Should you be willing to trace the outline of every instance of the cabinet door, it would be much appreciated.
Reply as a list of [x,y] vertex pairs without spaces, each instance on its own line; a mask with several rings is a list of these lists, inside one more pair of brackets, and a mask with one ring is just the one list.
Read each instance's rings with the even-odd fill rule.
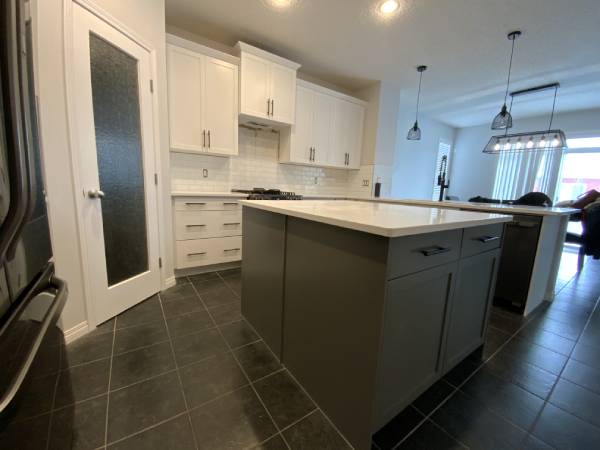
[[380,358],[378,366],[378,374],[375,421],[377,425],[383,425],[409,404],[441,375],[443,360],[442,356],[444,331],[448,307],[452,293],[457,263],[451,263],[414,274],[398,278],[388,282],[385,307]]
[[238,70],[235,65],[214,58],[206,57],[204,68],[204,90],[205,94],[204,115],[204,126],[207,130],[206,149],[209,153],[228,155],[238,155],[238,125],[237,94]]
[[291,129],[291,141],[290,158],[291,162],[302,163],[312,163],[311,149],[313,145],[313,102],[314,96],[311,90],[298,86],[297,90],[296,109],[296,120]]
[[290,124],[294,124],[295,108],[296,78],[296,71],[287,67],[272,63],[270,64],[270,97],[273,101],[271,107],[271,119],[283,123]]
[[202,87],[202,73],[203,57],[183,49],[179,49],[171,46],[168,53],[168,83],[169,105],[170,147],[175,150],[196,151],[202,152],[204,149],[202,119],[202,106],[204,102]]
[[270,67],[271,63],[263,59],[247,54],[243,53],[241,57],[241,113],[257,117],[268,118],[268,107],[267,103],[270,98]]
[[484,343],[484,338],[487,322],[488,313],[493,295],[498,265],[499,250],[495,250],[462,259],[459,263],[456,288],[451,307],[445,357],[444,371],[448,371],[477,348]]
[[348,156],[347,165],[349,168],[356,169],[360,168],[363,139],[364,120],[365,112],[365,107],[356,103],[348,102],[350,104],[347,107],[349,140],[348,145]]
[[348,168],[358,168],[360,165],[360,156],[362,145],[362,133],[364,113],[364,106],[344,100],[339,99],[335,101],[335,110],[333,130],[334,135],[332,149],[329,156],[329,163],[336,166]]
[[327,164],[329,160],[329,154],[331,151],[332,136],[331,129],[333,122],[333,113],[335,101],[331,96],[315,92],[313,106],[313,135],[314,159],[317,164]]

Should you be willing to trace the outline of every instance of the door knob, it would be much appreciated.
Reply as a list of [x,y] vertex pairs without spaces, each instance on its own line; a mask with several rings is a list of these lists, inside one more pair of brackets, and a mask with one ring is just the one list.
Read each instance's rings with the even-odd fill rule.
[[87,196],[90,198],[104,198],[105,195],[104,192],[98,189],[93,189],[95,190],[88,190],[87,192]]

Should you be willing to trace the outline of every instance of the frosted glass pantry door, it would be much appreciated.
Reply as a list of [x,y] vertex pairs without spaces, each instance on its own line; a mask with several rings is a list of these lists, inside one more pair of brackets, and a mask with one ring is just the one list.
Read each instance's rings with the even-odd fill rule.
[[84,258],[87,278],[93,305],[93,323],[101,323],[156,293],[160,287],[158,237],[157,196],[155,178],[150,53],[128,37],[78,5],[73,4],[73,82],[72,91],[77,140],[76,147],[82,201],[80,213],[84,227]]

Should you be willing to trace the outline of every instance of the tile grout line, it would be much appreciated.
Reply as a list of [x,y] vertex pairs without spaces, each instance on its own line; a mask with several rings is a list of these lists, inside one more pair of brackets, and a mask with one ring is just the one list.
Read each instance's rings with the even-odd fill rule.
[[157,293],[160,307],[169,342],[169,343],[177,377],[179,383],[180,391],[184,401],[184,405],[188,420],[192,433],[194,443],[194,447],[198,450],[199,449],[198,442],[189,411],[189,408],[178,366],[170,332],[166,319],[163,306],[162,297],[160,293]]
[[[279,427],[275,421],[272,415],[266,406],[263,400],[258,393],[256,389],[245,370],[233,351],[232,350],[231,354],[239,368],[249,383],[251,388],[261,404],[275,428],[279,434],[281,434],[282,439],[287,448],[291,450],[291,447],[285,438],[281,433],[281,431]],[[217,326],[217,329],[221,337],[231,352],[231,347],[219,327]],[[193,288],[196,292],[200,298],[200,300],[204,305],[206,307],[204,300],[202,299],[193,283],[192,284]],[[217,325],[211,313],[211,312],[207,310],[212,321]],[[222,278],[217,271],[217,276],[222,279]]]
[[110,396],[110,392],[112,373],[112,367],[114,352],[114,348],[116,339],[116,335],[118,316],[116,316],[113,326],[113,335],[109,365],[109,373],[107,391],[107,398],[105,418],[104,446],[106,447],[108,443],[108,427]]

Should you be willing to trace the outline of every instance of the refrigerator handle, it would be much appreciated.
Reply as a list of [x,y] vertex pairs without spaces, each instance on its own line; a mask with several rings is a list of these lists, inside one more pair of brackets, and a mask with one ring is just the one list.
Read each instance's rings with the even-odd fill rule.
[[[50,278],[50,287],[56,288],[56,293],[51,304],[43,318],[37,334],[26,357],[23,358],[20,366],[4,391],[0,400],[0,412],[4,411],[11,402],[18,392],[26,377],[50,326],[55,323],[63,308],[68,295],[68,291],[66,283],[53,275]],[[4,326],[2,331],[5,332],[10,324],[18,321],[18,315],[25,309],[23,305],[9,321],[9,324]],[[28,300],[31,301],[35,296],[33,293]]]
[[24,23],[22,2],[10,2],[3,2],[3,9],[1,17],[4,22],[0,28],[4,29],[2,36],[5,48],[2,53],[6,55],[7,61],[2,61],[1,66],[5,67],[1,75],[7,85],[9,98],[3,100],[4,118],[7,125],[6,134],[8,148],[15,149],[7,155],[11,181],[10,206],[5,219],[0,229],[0,264],[4,264],[7,254],[12,246],[16,244],[18,236],[25,222],[30,202],[31,188],[29,184],[29,177],[30,164],[26,147],[28,138],[23,108],[22,88],[27,89],[29,84],[23,85],[23,77],[27,82],[26,69],[23,65],[20,51],[23,44]]

